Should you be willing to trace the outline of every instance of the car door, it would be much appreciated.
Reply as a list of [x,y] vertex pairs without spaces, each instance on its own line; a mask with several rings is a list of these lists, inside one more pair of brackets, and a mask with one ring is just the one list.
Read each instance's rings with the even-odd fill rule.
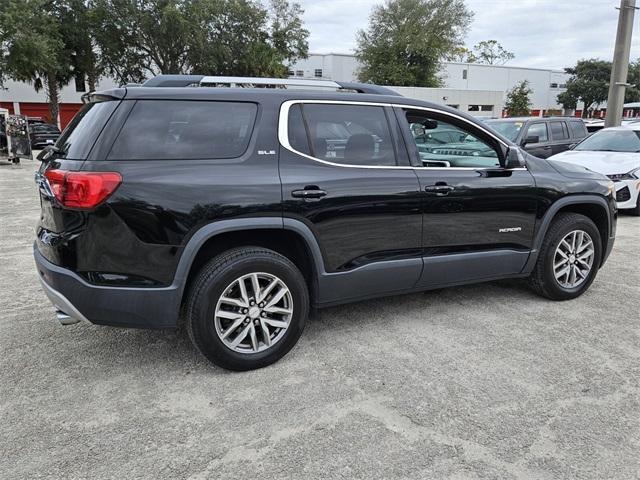
[[551,146],[552,155],[566,151],[572,143],[569,133],[567,125],[565,121],[559,121],[555,120],[549,122],[549,127],[552,141]]
[[[552,146],[549,139],[548,131],[546,122],[542,121],[536,121],[528,124],[524,133],[523,138],[524,148],[526,152],[540,158],[548,158],[552,153]],[[533,139],[538,139],[535,141],[530,142],[528,141]]]
[[[501,277],[518,274],[524,266],[532,247],[537,205],[534,178],[526,168],[507,169],[502,166],[507,146],[484,127],[455,114],[427,108],[412,108],[396,108],[396,113],[418,177],[423,197],[421,206],[423,214],[423,272],[418,286],[425,288]],[[427,129],[457,129],[465,134],[465,141],[418,151],[409,125],[421,123]]]
[[281,107],[279,132],[280,146],[280,171],[282,186],[284,222],[295,221],[303,224],[312,232],[322,251],[324,265],[320,280],[320,302],[324,303],[412,288],[418,280],[422,268],[421,251],[422,220],[419,183],[403,147],[399,148],[400,136],[392,109],[383,105],[358,102],[308,101],[287,101]]

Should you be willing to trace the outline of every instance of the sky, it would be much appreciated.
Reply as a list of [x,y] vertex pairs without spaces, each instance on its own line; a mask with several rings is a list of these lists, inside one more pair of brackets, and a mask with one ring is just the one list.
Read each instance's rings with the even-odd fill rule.
[[[507,64],[516,66],[559,69],[574,65],[577,60],[584,58],[612,59],[620,0],[465,0],[468,7],[475,14],[464,42],[469,48],[481,40],[496,39],[508,50],[513,52],[516,57]],[[357,30],[366,28],[369,15],[373,6],[383,2],[374,0],[296,0],[305,8],[304,20],[310,32],[309,45],[311,53],[352,53],[355,46],[355,35]],[[640,10],[635,15],[631,55],[632,60],[640,57]]]

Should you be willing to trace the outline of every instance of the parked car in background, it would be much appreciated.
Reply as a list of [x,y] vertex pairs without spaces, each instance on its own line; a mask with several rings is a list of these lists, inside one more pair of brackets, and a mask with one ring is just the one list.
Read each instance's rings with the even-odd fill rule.
[[485,121],[493,129],[518,145],[522,146],[526,152],[540,158],[546,158],[566,150],[572,145],[584,139],[588,134],[585,124],[581,119],[572,117],[515,117]]
[[45,123],[30,123],[29,128],[29,134],[31,143],[31,147],[33,150],[42,149],[47,146],[55,144],[61,133],[57,127],[53,125]]
[[636,215],[640,215],[640,123],[634,123],[626,126],[607,128],[594,133],[570,150],[551,157],[550,160],[557,160],[582,166],[596,172],[604,174],[614,181],[618,209],[627,210]]

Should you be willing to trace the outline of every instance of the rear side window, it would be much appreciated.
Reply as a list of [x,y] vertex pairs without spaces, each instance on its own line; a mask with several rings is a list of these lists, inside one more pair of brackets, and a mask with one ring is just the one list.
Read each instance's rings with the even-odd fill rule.
[[258,106],[252,103],[205,101],[146,100],[139,100],[133,108],[114,143],[108,159],[129,159],[136,160],[159,159],[202,159],[213,158],[222,159],[239,157],[246,151],[253,131]]
[[557,122],[550,122],[550,126],[553,140],[561,140],[569,138],[567,128],[565,122],[555,121]]
[[587,134],[586,129],[583,122],[579,121],[581,122],[571,121],[573,122],[569,122],[570,127],[574,138],[579,139],[584,138]]
[[288,126],[288,132],[290,145],[299,152],[309,155],[311,155],[308,139],[300,104],[295,104],[289,109]]
[[[358,105],[322,104],[314,104],[310,103],[302,105],[303,118],[309,134],[310,139],[309,146],[313,157],[335,163],[347,165],[374,166],[392,166],[396,164],[393,142],[385,112],[383,107]],[[289,131],[289,140],[292,147],[296,148],[294,144],[297,140],[293,135],[299,128]]]
[[64,158],[71,159],[83,160],[87,158],[94,143],[113,112],[119,103],[118,101],[106,101],[86,104],[74,117],[57,141],[56,146],[64,152]]

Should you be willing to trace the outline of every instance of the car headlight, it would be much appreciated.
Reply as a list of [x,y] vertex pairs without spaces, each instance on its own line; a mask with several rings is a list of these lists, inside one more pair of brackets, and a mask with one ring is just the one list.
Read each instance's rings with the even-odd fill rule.
[[609,179],[610,179],[615,182],[617,181],[630,180],[639,179],[640,177],[640,167],[623,174],[621,174],[607,175]]

